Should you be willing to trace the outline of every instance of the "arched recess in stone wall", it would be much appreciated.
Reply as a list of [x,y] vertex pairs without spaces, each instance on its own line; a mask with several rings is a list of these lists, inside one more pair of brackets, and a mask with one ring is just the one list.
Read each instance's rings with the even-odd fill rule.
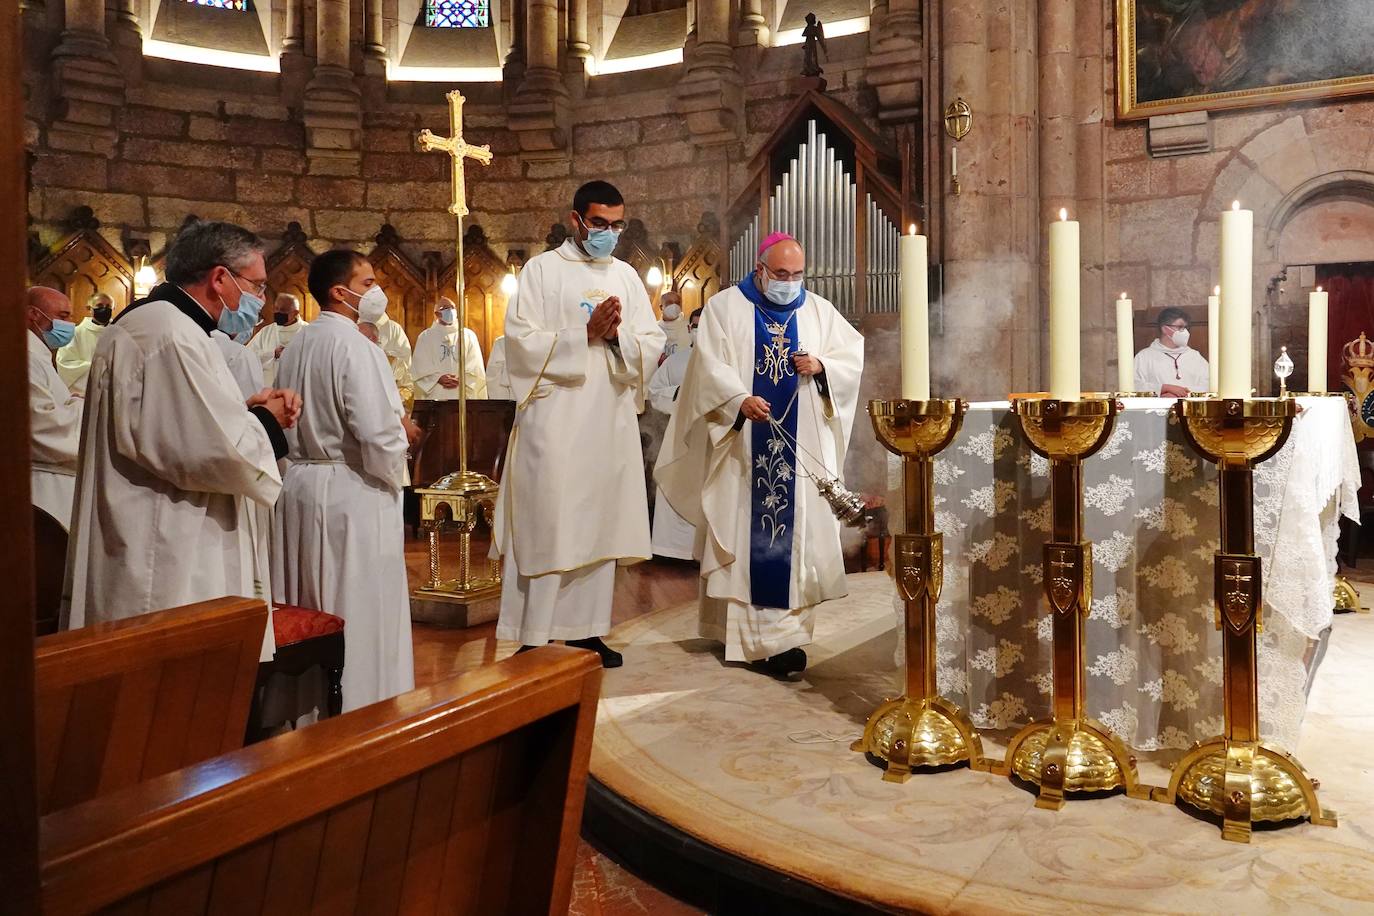
[[1359,170],[1340,170],[1313,177],[1290,191],[1272,211],[1264,236],[1264,243],[1272,261],[1281,265],[1374,261],[1374,172]]

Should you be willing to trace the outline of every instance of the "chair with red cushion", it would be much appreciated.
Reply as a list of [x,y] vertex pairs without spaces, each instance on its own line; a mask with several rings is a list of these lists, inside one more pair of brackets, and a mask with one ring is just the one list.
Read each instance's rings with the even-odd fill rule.
[[[323,669],[327,685],[324,707],[321,711],[321,718],[336,716],[342,712],[342,693],[341,682],[344,663],[344,619],[318,610],[278,604],[273,607],[272,620],[276,649],[273,660],[260,663],[254,694],[254,704],[248,727],[246,742],[251,743],[270,736],[273,726],[263,726],[262,714],[270,682],[274,675],[299,676],[316,667]],[[294,724],[295,719],[310,712],[310,709],[298,709],[286,719]]]

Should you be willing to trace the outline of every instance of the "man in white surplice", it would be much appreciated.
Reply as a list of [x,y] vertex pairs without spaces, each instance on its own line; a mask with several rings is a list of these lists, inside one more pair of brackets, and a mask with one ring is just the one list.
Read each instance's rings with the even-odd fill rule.
[[[655,410],[671,417],[675,411],[679,388],[685,376],[703,310],[699,307],[688,319],[688,344],[676,350],[664,360],[652,377],[649,389],[650,401]],[[696,536],[695,528],[676,512],[660,490],[655,500],[651,539],[653,552],[656,556],[685,560],[693,560]]]
[[487,399],[512,400],[513,394],[510,385],[505,353],[505,339],[502,335],[494,341],[492,347],[486,370],[487,376]]
[[[436,322],[420,334],[415,343],[411,367],[417,398],[431,400],[456,400],[459,396],[459,356],[457,348],[461,332],[456,323],[457,313],[455,303],[446,297],[441,297],[435,309]],[[462,369],[468,399],[486,398],[486,375],[479,342],[473,329],[463,327],[461,331],[464,365]]]
[[[300,411],[299,397],[287,390],[267,388],[245,401],[210,333],[217,328],[232,337],[251,330],[261,309],[266,280],[262,241],[246,230],[228,223],[200,222],[182,228],[166,254],[166,282],[122,312],[100,338],[90,369],[64,598],[63,623],[73,628],[104,620],[120,619],[228,595],[268,598],[259,563],[262,541],[249,522],[249,502],[271,506],[281,487],[276,461],[286,453],[285,433]],[[263,657],[272,657],[271,628],[268,624]]]
[[300,304],[296,296],[288,293],[279,293],[275,299],[273,309],[273,323],[261,328],[248,343],[247,347],[259,361],[262,375],[268,385],[273,385],[279,359],[284,349],[307,323],[300,317]]
[[367,259],[352,251],[334,249],[313,260],[307,283],[322,311],[284,351],[278,367],[278,381],[299,391],[304,404],[298,426],[290,432],[288,466],[273,518],[272,579],[277,601],[325,611],[346,620],[343,710],[356,709],[413,689],[413,655],[401,501],[407,445],[400,399],[383,351],[357,330],[357,320],[376,323],[388,302]]
[[804,669],[813,631],[815,605],[847,594],[838,523],[809,474],[840,475],[854,418],[863,363],[863,339],[828,301],[804,289],[805,252],[792,237],[776,232],[761,244],[754,274],[709,299],[655,473],[666,499],[696,528],[702,580],[700,635],[725,643],[725,659],[750,663],[780,678]]
[[70,318],[72,308],[68,297],[59,291],[43,287],[32,287],[25,294],[30,405],[31,465],[31,499],[34,506],[45,511],[65,528],[69,528],[73,506],[83,404],[82,399],[72,394],[53,366],[53,352],[75,333]]
[[77,324],[72,340],[58,350],[56,356],[56,370],[73,395],[83,396],[91,360],[100,337],[113,318],[113,300],[108,294],[96,293],[88,299],[87,304],[90,314]]
[[560,248],[537,256],[526,265],[506,315],[505,346],[510,385],[519,408],[510,442],[494,527],[494,550],[504,555],[502,600],[496,636],[532,647],[556,640],[598,651],[606,668],[623,662],[600,638],[609,632],[616,562],[651,557],[647,501],[637,415],[643,410],[646,387],[664,343],[641,278],[632,267],[612,255],[625,222],[625,204],[617,188],[597,180],[577,189],[570,216],[574,233]]

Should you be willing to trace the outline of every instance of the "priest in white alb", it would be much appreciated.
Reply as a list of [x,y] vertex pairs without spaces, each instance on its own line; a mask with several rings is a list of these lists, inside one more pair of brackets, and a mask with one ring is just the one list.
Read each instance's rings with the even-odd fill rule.
[[96,345],[113,316],[113,299],[105,293],[97,293],[88,298],[87,305],[90,313],[76,325],[72,340],[58,350],[56,356],[56,370],[72,393],[78,395],[84,394],[87,376]]
[[33,505],[49,514],[65,528],[69,528],[74,498],[83,406],[82,399],[72,394],[53,366],[53,352],[72,338],[74,327],[70,321],[71,303],[65,294],[50,288],[32,287],[25,294],[25,317],[27,328],[31,450],[31,498]]
[[512,400],[513,394],[510,385],[505,353],[505,336],[500,336],[493,343],[486,370],[487,399]]
[[383,313],[374,323],[377,329],[378,337],[377,343],[382,347],[393,375],[395,384],[403,399],[413,390],[413,373],[412,369],[413,351],[411,343],[402,324]]
[[1188,316],[1182,309],[1170,307],[1162,310],[1155,321],[1159,336],[1148,347],[1136,354],[1134,361],[1134,383],[1136,392],[1153,392],[1169,398],[1187,397],[1194,392],[1206,392],[1210,384],[1208,360],[1190,346],[1190,330]]
[[376,323],[388,303],[368,259],[349,250],[335,250],[319,255],[311,264],[308,283],[321,311],[284,352],[278,368],[278,381],[299,391],[304,405],[298,426],[289,432],[290,449],[282,493],[273,512],[272,580],[276,601],[335,614],[345,620],[345,663],[342,683],[344,711],[356,709],[414,689],[409,593],[405,563],[401,497],[407,445],[399,396],[382,351],[356,328],[358,320]]
[[[249,522],[249,502],[270,506],[282,488],[276,461],[287,453],[284,431],[299,415],[300,400],[293,392],[269,388],[245,400],[210,333],[217,329],[234,338],[255,326],[266,283],[262,241],[246,230],[228,223],[198,222],[182,228],[166,254],[166,282],[122,312],[102,336],[95,353],[88,382],[76,500],[69,546],[63,620],[70,627],[129,617],[229,595],[268,598],[260,567],[263,540]],[[265,633],[264,658],[271,658],[271,624]]]
[[261,328],[246,345],[259,361],[262,375],[267,385],[275,385],[275,376],[279,359],[285,347],[307,323],[300,316],[300,303],[296,296],[288,293],[280,293],[275,297],[272,323]]
[[646,490],[637,418],[664,342],[642,280],[634,268],[612,256],[625,223],[625,205],[619,190],[604,181],[593,181],[576,190],[570,216],[574,235],[557,249],[534,257],[524,268],[506,315],[505,348],[510,385],[519,408],[509,445],[494,526],[494,550],[504,556],[502,600],[496,636],[533,648],[555,639],[599,652],[605,667],[618,667],[623,659],[600,638],[609,632],[616,562],[647,560],[651,555]]
[[[659,412],[671,417],[676,410],[678,393],[686,372],[703,310],[699,307],[688,319],[688,344],[676,350],[663,361],[650,380],[649,392],[651,405]],[[696,532],[694,527],[676,512],[660,490],[655,498],[651,540],[653,553],[657,556],[683,560],[694,560]]]
[[805,258],[801,245],[788,235],[774,232],[761,244],[754,273],[708,300],[656,469],[656,478],[665,497],[686,520],[697,526],[702,583],[700,634],[724,644],[726,661],[748,662],[773,676],[784,677],[806,668],[805,646],[812,641],[816,605],[848,594],[838,524],[811,476],[840,477],[857,405],[864,344],[862,337],[829,302],[804,288]]
[[[458,399],[461,373],[468,399],[486,398],[486,375],[479,342],[475,333],[471,328],[457,326],[457,310],[452,300],[442,296],[435,308],[435,322],[418,336],[414,346],[411,368],[417,398],[437,401]],[[460,338],[462,342],[464,365],[460,369],[458,347]]]

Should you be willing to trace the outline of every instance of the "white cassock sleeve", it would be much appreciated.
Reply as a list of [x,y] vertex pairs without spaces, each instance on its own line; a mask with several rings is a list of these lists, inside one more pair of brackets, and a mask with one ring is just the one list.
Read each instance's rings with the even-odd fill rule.
[[440,359],[443,334],[432,326],[421,332],[415,343],[411,367],[413,382],[421,395],[427,399],[432,397],[439,384],[439,379],[446,371]]
[[405,456],[408,444],[401,422],[402,408],[398,392],[383,353],[375,348],[368,348],[370,358],[367,365],[352,367],[358,378],[342,389],[343,414],[345,421],[361,447],[363,470],[397,493],[405,486]]
[[506,318],[505,348],[509,385],[517,404],[524,404],[540,384],[575,388],[585,380],[589,347],[585,323],[563,328],[557,303],[545,303],[542,276],[545,266],[538,260],[532,260],[522,272],[519,288],[509,303]]
[[32,355],[29,375],[30,421],[32,444],[32,461],[76,472],[82,420],[83,400],[70,394],[51,366],[41,366],[48,371],[40,375],[32,364]]
[[263,425],[245,406],[236,389],[228,389],[223,381],[227,371],[213,341],[206,336],[204,346],[165,345],[142,361],[142,379],[131,379],[118,398],[111,398],[112,436],[115,451],[181,490],[244,496],[270,508],[281,489],[273,448]]
[[864,338],[834,307],[820,306],[819,315],[822,332],[821,346],[811,354],[822,362],[829,396],[824,400],[826,420],[839,419],[839,439],[836,443],[836,455],[844,456],[847,449],[858,404],[860,382],[864,360]]
[[618,346],[606,346],[606,350],[612,380],[620,384],[633,387],[636,393],[636,411],[643,413],[649,380],[656,370],[658,358],[663,352],[666,336],[656,320],[643,285],[631,267],[632,280],[628,284],[628,302],[623,302],[621,323],[617,336]]

